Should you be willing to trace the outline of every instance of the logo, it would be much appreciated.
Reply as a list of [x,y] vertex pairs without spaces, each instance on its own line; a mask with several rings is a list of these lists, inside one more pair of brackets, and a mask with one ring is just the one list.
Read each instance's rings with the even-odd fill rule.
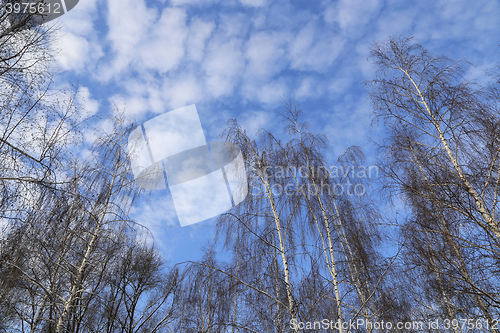
[[3,0],[2,3],[3,10],[9,15],[11,25],[14,26],[19,24],[21,29],[24,29],[43,24],[53,20],[65,14],[74,8],[78,4],[79,0]]
[[147,189],[164,189],[169,188],[180,223],[182,227],[200,222],[217,216],[240,204],[248,194],[248,186],[244,160],[240,148],[234,144],[222,142],[213,142],[207,143],[195,105],[191,105],[165,113],[146,122],[132,131],[128,140],[128,147],[132,169],[136,183],[140,187]]

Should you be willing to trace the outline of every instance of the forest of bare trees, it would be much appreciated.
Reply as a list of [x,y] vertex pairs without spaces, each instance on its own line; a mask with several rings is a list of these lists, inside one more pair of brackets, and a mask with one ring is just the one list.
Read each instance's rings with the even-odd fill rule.
[[236,120],[230,120],[221,138],[241,147],[251,191],[245,201],[217,219],[215,240],[205,247],[199,261],[179,264],[165,261],[147,229],[129,217],[135,200],[145,193],[136,186],[131,170],[127,141],[134,124],[121,116],[114,117],[112,131],[98,130],[86,159],[81,158],[77,148],[81,143],[85,112],[76,101],[76,92],[54,89],[53,79],[59,73],[51,44],[55,27],[31,25],[30,17],[14,24],[2,8],[0,12],[0,332],[120,332],[124,333],[183,332],[191,333],[284,332],[500,332],[500,221],[496,209],[500,209],[500,79],[494,68],[487,83],[469,82],[465,77],[471,64],[430,53],[411,38],[394,37],[372,45],[370,60],[378,72],[366,85],[373,101],[374,121],[385,127],[384,138],[378,145],[377,177],[370,177],[366,159],[359,147],[351,147],[335,159],[327,137],[313,131],[307,122],[307,107],[285,100],[279,112],[283,127],[248,134]]

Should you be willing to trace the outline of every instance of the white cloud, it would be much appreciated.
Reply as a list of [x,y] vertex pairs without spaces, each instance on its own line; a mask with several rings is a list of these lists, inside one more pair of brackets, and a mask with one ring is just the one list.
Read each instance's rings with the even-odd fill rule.
[[346,92],[351,86],[353,79],[349,77],[345,76],[340,76],[342,77],[337,77],[332,79],[332,81],[329,86],[329,90],[334,93],[338,94],[342,94]]
[[262,7],[268,5],[268,1],[266,0],[239,0],[241,3],[242,4],[246,6],[257,7]]
[[288,92],[288,88],[286,84],[280,80],[276,80],[266,84],[262,85],[257,91],[256,96],[257,100],[263,103],[268,105],[268,107],[276,106],[278,104],[282,101],[282,98],[286,97]]
[[407,8],[393,8],[393,10],[386,12],[384,12],[375,24],[376,28],[372,30],[376,33],[371,37],[373,41],[379,40],[383,40],[387,38],[392,35],[407,35],[411,28],[414,24],[417,13],[413,8],[405,7]]
[[284,68],[287,64],[283,60],[286,51],[285,47],[291,36],[285,33],[274,33],[260,32],[252,35],[246,45],[246,57],[248,60],[245,77],[246,80],[250,79],[252,84],[256,83],[258,84],[261,82],[254,82],[254,80],[267,81]]
[[98,123],[97,126],[98,131],[101,131],[108,134],[113,133],[113,121],[110,119],[104,119]]
[[91,98],[89,89],[86,87],[80,87],[78,91],[77,98],[78,102],[85,112],[86,116],[92,116],[96,114],[99,110],[99,102],[96,100]]
[[187,47],[187,52],[188,56],[192,61],[196,62],[200,62],[203,58],[207,39],[210,37],[216,25],[212,22],[207,22],[195,17],[190,25],[189,30],[189,36],[186,43]]
[[324,13],[324,18],[326,22],[331,23],[336,22],[345,33],[350,34],[362,31],[368,23],[377,13],[381,6],[380,0],[340,0],[327,8]]
[[116,107],[116,111],[123,112],[127,115],[136,119],[139,120],[148,112],[147,105],[148,107],[148,101],[147,99],[137,95],[129,96],[118,95],[114,95],[109,98],[110,103],[114,108]]
[[184,43],[188,32],[186,25],[186,14],[184,10],[173,8],[168,8],[164,10],[158,23],[153,25],[145,38],[145,42],[140,44],[140,62],[137,67],[144,67],[148,69],[152,69],[162,74],[167,72],[177,66],[181,61],[185,53]]
[[264,27],[265,22],[266,24],[267,19],[266,15],[264,13],[260,13],[254,20],[253,18],[253,23],[255,27],[256,28],[258,29]]
[[306,77],[301,81],[299,86],[298,87],[295,91],[293,97],[299,99],[303,98],[316,97],[323,93],[324,89],[319,82],[311,77]]
[[271,116],[270,118],[269,112],[263,111],[251,111],[247,112],[241,116],[242,120],[240,122],[241,127],[246,130],[248,135],[252,137],[255,136],[260,129],[265,129],[270,130]]
[[155,196],[137,206],[134,206],[131,215],[135,217],[137,223],[149,228],[168,227],[177,227],[178,223],[177,214],[171,198],[165,191],[156,191]]
[[298,70],[309,71],[326,72],[343,49],[345,41],[342,37],[329,34],[321,34],[315,27],[313,23],[308,23],[298,34],[294,39],[290,46],[291,67]]
[[86,0],[84,1],[80,1],[76,7],[67,14],[62,16],[59,20],[60,20],[61,26],[64,31],[68,31],[79,35],[92,36],[95,32],[95,28],[94,23],[98,16],[98,0]]
[[[220,2],[220,0],[170,0],[171,4],[174,6],[181,6],[183,5],[192,6],[209,5],[214,4]],[[228,0],[224,0],[226,1]]]
[[205,98],[206,94],[203,87],[203,83],[195,75],[188,73],[183,73],[164,78],[160,78],[148,80],[140,78],[126,81],[126,92],[114,95],[109,99],[110,103],[117,106],[119,110],[124,111],[128,115],[139,121],[145,117],[152,114],[158,114],[199,102]]
[[116,52],[123,54],[128,54],[132,52],[137,44],[145,38],[148,31],[153,24],[157,16],[155,10],[148,8],[144,0],[108,0],[108,21],[109,29],[108,38]]
[[354,145],[367,147],[369,141],[367,135],[370,130],[371,118],[371,106],[367,96],[357,96],[356,101],[352,98],[346,98],[340,103],[330,108],[329,112],[323,114],[327,117],[324,120],[324,128],[319,131],[325,134],[330,139],[335,155],[339,156],[349,147]]
[[246,38],[247,33],[251,25],[251,21],[248,16],[247,16],[242,13],[234,13],[232,14],[220,14],[219,22],[218,26],[217,33],[220,38],[228,38],[235,37]]
[[466,38],[473,38],[477,43],[477,48],[480,49],[485,45],[481,41],[489,38],[488,30],[494,30],[494,26],[498,24],[498,18],[500,14],[500,4],[496,1],[481,0],[473,2],[461,0],[449,1],[443,1],[442,0],[433,4],[433,9],[436,15],[426,15],[419,11],[418,20],[414,20],[416,25],[414,29],[419,40],[424,40],[429,38],[436,41],[440,41],[453,39],[458,40],[463,40]]
[[87,1],[81,1],[75,9],[60,18],[59,23],[60,29],[55,31],[54,47],[60,51],[56,53],[56,59],[63,70],[72,70],[79,74],[87,70],[92,70],[97,62],[104,54],[102,47],[98,39],[94,24],[98,13],[97,0],[89,0]]
[[212,38],[208,46],[208,50],[206,59],[203,64],[203,68],[206,72],[205,81],[207,91],[215,98],[232,93],[236,87],[238,77],[240,77],[244,69],[244,60],[242,48],[243,42],[242,40],[235,38],[228,40],[221,38]]
[[[165,95],[168,91],[165,86],[163,82],[150,82],[147,84],[139,83],[144,89],[144,95],[147,96],[148,102],[148,111],[153,112],[151,113],[158,114],[163,113],[167,111],[167,106],[165,102]],[[143,112],[146,113],[146,110]]]
[[157,15],[156,11],[147,7],[144,0],[108,0],[108,22],[109,30],[107,38],[110,43],[115,54],[111,61],[111,65],[104,65],[100,68],[98,78],[105,81],[123,72],[131,62],[138,60],[136,53],[140,42],[148,38],[147,33],[156,20]]
[[67,33],[59,37],[55,45],[61,50],[57,55],[57,60],[60,66],[65,70],[72,70],[79,74],[84,71],[87,63],[91,60],[91,53],[102,55],[102,52],[99,50],[97,45],[92,46],[86,38],[74,35],[70,33]]
[[188,105],[197,103],[205,97],[203,90],[198,78],[193,75],[186,74],[174,80],[169,80],[164,83],[162,91],[164,92],[165,103],[169,109],[174,109]]

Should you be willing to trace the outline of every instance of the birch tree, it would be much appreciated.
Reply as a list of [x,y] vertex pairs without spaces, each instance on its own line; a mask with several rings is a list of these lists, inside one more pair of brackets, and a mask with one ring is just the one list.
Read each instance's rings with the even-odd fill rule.
[[142,229],[127,215],[134,199],[139,192],[135,187],[125,146],[129,131],[120,121],[116,121],[113,133],[103,133],[96,142],[88,160],[72,162],[71,182],[45,189],[35,204],[24,212],[18,223],[6,236],[0,267],[12,276],[8,291],[14,296],[7,304],[13,304],[13,315],[9,328],[27,332],[89,332],[94,331],[139,333],[160,331],[169,323],[176,284],[176,273],[169,274],[162,258],[153,247],[138,240],[137,233]]
[[[421,279],[425,297],[419,297],[421,307],[432,313],[438,305],[441,310],[431,315],[450,319],[480,319],[491,325],[498,316],[499,302],[497,269],[500,240],[500,227],[497,214],[500,177],[500,147],[498,81],[485,86],[465,80],[468,64],[463,61],[453,61],[443,56],[434,56],[410,38],[393,38],[373,46],[372,55],[379,77],[371,82],[373,103],[378,116],[386,125],[389,135],[383,146],[384,172],[389,186],[406,202],[411,214],[402,226],[407,244],[406,255],[408,265],[421,273],[414,273]],[[491,326],[493,332],[499,331]]]
[[[352,186],[357,185],[356,176],[347,172],[339,179],[335,179],[333,172],[334,167],[325,161],[329,143],[324,136],[312,133],[306,123],[300,122],[301,108],[293,103],[285,103],[281,116],[285,124],[285,130],[289,137],[288,141],[280,140],[272,132],[261,130],[257,140],[252,140],[235,121],[231,122],[226,134],[227,140],[240,146],[246,161],[252,191],[246,201],[219,220],[219,236],[227,248],[237,260],[231,268],[241,268],[241,275],[236,276],[225,271],[227,275],[241,286],[243,295],[252,300],[252,307],[241,311],[252,311],[259,314],[260,330],[275,332],[301,331],[300,327],[294,323],[330,320],[336,325],[333,331],[348,332],[347,322],[362,317],[371,321],[392,316],[391,311],[382,309],[382,302],[389,309],[389,293],[383,293],[387,286],[385,279],[391,269],[392,260],[386,260],[378,253],[376,224],[377,214],[368,197],[360,198],[338,191],[350,179]],[[337,161],[337,168],[342,164],[348,170],[362,162],[362,154],[354,146]]]
[[52,90],[52,77],[57,73],[53,51],[50,45],[54,30],[52,26],[38,27],[33,25],[29,18],[15,23],[11,20],[11,14],[6,11],[6,5],[14,1],[2,1],[0,7],[0,226],[2,280],[0,286],[0,307],[11,314],[16,312],[17,305],[14,301],[17,295],[16,288],[20,286],[19,269],[14,267],[25,262],[26,253],[16,247],[23,239],[24,222],[32,221],[35,213],[44,205],[40,204],[49,197],[50,188],[54,189],[68,180],[64,172],[64,163],[70,155],[68,148],[78,137],[78,131],[75,126],[79,122],[78,111],[74,103],[74,94],[70,91]]
[[77,107],[74,102],[76,93],[53,88],[52,81],[58,70],[55,60],[55,50],[50,46],[55,32],[54,26],[34,26],[28,18],[14,24],[10,18],[13,14],[6,11],[6,6],[14,2],[9,0],[0,3],[0,180],[1,204],[4,208],[3,218],[13,218],[9,212],[16,213],[10,205],[29,205],[31,201],[36,200],[39,186],[47,186],[66,181],[62,174],[62,161],[66,158],[62,156],[69,151],[65,148],[79,138],[76,124],[82,121]]

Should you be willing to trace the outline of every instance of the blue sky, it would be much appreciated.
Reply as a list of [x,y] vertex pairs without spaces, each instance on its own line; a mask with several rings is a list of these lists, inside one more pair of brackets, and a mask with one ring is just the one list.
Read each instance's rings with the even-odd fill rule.
[[[337,156],[351,145],[359,145],[371,159],[375,150],[369,139],[379,139],[383,130],[371,126],[372,112],[363,81],[374,78],[374,69],[367,60],[371,43],[385,39],[392,35],[415,36],[416,41],[434,53],[443,54],[456,60],[465,59],[475,64],[468,72],[469,78],[483,80],[485,71],[500,61],[500,2],[493,0],[435,0],[431,1],[361,0],[316,1],[264,0],[81,0],[78,6],[58,20],[59,31],[55,46],[60,50],[56,58],[64,72],[57,79],[57,85],[76,84],[80,86],[80,102],[88,112],[99,117],[95,126],[107,128],[115,105],[140,122],[165,112],[191,104],[196,104],[207,140],[215,140],[225,126],[227,119],[235,118],[252,133],[262,127],[272,130],[280,125],[272,111],[280,108],[282,97],[295,98],[305,110],[305,118],[315,130],[327,135]],[[192,227],[176,228],[175,212],[166,192],[155,194],[134,208],[137,219],[150,227],[167,258],[174,262],[199,258],[201,246],[214,235],[209,221]],[[93,136],[90,130],[85,136],[90,142]]]

